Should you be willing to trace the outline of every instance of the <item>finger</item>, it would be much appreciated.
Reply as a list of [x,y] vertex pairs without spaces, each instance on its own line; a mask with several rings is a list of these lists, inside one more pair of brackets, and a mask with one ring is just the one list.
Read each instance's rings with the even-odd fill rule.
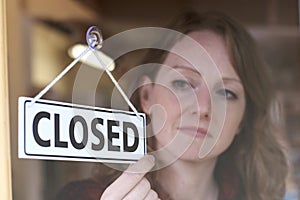
[[136,163],[131,164],[124,172],[123,174],[141,174],[142,176],[142,177],[148,172],[151,170],[155,163],[155,157],[151,155],[146,155]]
[[150,155],[146,155],[136,163],[130,165],[127,169],[127,170],[122,173],[120,177],[109,186],[104,192],[101,199],[122,199],[126,194],[132,190],[135,186],[154,165],[154,157]]
[[150,190],[144,199],[145,200],[158,200],[159,198],[158,199],[158,195],[154,190]]
[[149,182],[146,178],[143,178],[127,195],[122,199],[125,200],[129,200],[144,199],[147,195],[151,189],[151,186]]

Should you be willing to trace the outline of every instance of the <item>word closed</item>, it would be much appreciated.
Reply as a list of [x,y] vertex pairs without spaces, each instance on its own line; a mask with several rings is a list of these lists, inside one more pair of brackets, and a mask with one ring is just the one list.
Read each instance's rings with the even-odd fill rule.
[[136,161],[146,154],[145,114],[141,113],[137,116],[132,112],[92,107],[72,104],[45,100],[40,100],[31,105],[31,98],[23,97],[19,97],[19,157],[22,158],[83,161],[98,162],[111,162],[128,163]]

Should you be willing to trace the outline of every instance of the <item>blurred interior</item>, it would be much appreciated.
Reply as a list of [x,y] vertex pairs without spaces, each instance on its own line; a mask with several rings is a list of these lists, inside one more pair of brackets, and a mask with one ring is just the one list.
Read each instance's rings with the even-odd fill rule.
[[[10,104],[12,169],[13,195],[14,200],[51,200],[59,188],[70,181],[90,177],[94,163],[32,160],[17,159],[17,97],[22,96],[34,96],[41,90],[60,72],[72,61],[68,54],[68,48],[77,43],[85,43],[85,32],[89,26],[96,25],[100,27],[105,39],[123,31],[134,28],[148,26],[165,26],[172,17],[183,10],[191,8],[201,11],[215,10],[223,12],[235,18],[245,25],[257,41],[267,62],[271,67],[279,97],[282,102],[285,122],[282,126],[290,147],[289,155],[293,168],[292,177],[299,188],[300,178],[300,91],[300,63],[299,4],[298,0],[228,0],[224,1],[216,0],[162,0],[142,1],[138,0],[126,1],[103,0],[7,0],[8,30],[8,57]],[[80,64],[68,72],[43,98],[71,102],[73,83]],[[96,93],[96,105],[102,107],[109,107],[109,98],[113,85],[107,76],[103,75],[98,85]],[[117,79],[135,65],[136,59],[130,57],[119,60],[113,73]],[[88,104],[83,93],[81,103]],[[94,73],[95,69],[91,69],[91,73]]]

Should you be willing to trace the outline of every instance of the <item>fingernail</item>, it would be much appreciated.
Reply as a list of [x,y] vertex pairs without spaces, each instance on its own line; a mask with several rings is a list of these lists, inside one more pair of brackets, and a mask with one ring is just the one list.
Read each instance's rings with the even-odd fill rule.
[[147,159],[152,163],[156,162],[155,161],[155,157],[152,155],[147,155]]

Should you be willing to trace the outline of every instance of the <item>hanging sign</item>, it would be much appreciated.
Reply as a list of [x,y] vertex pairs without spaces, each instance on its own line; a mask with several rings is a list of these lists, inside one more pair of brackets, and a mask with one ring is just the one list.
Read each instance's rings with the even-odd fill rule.
[[137,161],[146,154],[146,149],[145,114],[133,112],[93,107],[40,99],[32,103],[33,98],[23,97],[19,97],[19,157],[21,158],[82,161],[95,162],[101,162],[128,163]]

